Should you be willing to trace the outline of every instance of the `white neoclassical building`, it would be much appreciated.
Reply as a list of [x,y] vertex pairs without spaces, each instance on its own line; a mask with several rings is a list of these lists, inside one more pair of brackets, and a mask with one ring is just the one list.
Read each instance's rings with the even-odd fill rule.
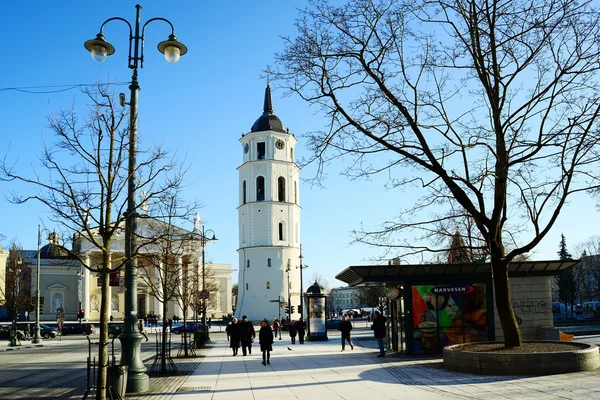
[[285,316],[284,307],[289,304],[296,309],[291,318],[296,319],[300,316],[298,308],[300,304],[300,241],[299,168],[294,161],[294,150],[298,140],[286,130],[278,117],[273,114],[270,85],[267,83],[264,102],[264,112],[253,125],[250,132],[244,134],[240,140],[244,163],[238,167],[239,177],[239,204],[238,211],[239,233],[239,250],[238,294],[235,314],[238,318],[246,314],[250,320],[271,319],[275,316]]

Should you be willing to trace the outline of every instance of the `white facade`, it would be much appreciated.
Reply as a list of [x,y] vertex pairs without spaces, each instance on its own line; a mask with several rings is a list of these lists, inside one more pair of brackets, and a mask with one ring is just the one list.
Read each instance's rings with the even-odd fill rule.
[[299,190],[299,168],[294,161],[294,149],[297,143],[296,138],[283,128],[280,120],[273,114],[270,87],[266,85],[264,113],[253,126],[251,131],[240,139],[243,162],[239,169],[239,203],[238,212],[239,234],[239,262],[238,295],[235,315],[239,317],[246,315],[250,320],[257,321],[285,315],[284,308],[289,303],[296,309],[290,319],[299,319],[300,291],[300,221]]

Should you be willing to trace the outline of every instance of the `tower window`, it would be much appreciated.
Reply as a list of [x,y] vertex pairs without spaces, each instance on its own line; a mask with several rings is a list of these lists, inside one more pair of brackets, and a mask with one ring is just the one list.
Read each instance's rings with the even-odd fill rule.
[[278,201],[283,202],[285,202],[285,178],[281,177],[279,177],[278,180]]
[[291,162],[294,162],[294,150],[291,146],[290,148],[290,154]]
[[298,204],[298,198],[297,187],[297,183],[298,182],[294,181],[294,203],[297,204]]
[[265,181],[264,177],[260,176],[256,178],[256,197],[257,201],[264,201],[265,199],[265,188],[264,190],[265,185]]
[[264,159],[265,159],[265,142],[260,142],[258,143],[257,144],[257,159],[261,160]]
[[284,233],[283,224],[281,221],[278,225],[278,232],[279,240],[282,241],[284,240]]
[[272,266],[272,263],[271,258],[268,258],[267,261],[267,266],[270,267]]
[[249,290],[249,285],[250,284],[246,283],[246,290]]
[[250,268],[250,261],[248,258],[247,263],[247,268]]
[[270,289],[270,285],[271,286],[269,281],[267,281],[266,284],[266,289]]
[[243,189],[242,187],[243,195],[243,204],[246,204],[247,200],[246,191],[246,182],[244,179],[243,184]]

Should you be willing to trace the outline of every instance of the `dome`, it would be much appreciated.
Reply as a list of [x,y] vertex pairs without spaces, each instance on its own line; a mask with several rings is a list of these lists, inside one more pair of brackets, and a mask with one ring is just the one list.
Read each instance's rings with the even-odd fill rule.
[[315,283],[308,288],[306,292],[308,294],[322,294],[323,289],[316,280]]
[[255,122],[252,126],[251,132],[258,132],[271,130],[281,132],[286,132],[283,125],[281,121],[277,116],[273,114],[273,109],[271,97],[271,92],[269,83],[268,82],[265,91],[265,97],[264,104],[263,113]]

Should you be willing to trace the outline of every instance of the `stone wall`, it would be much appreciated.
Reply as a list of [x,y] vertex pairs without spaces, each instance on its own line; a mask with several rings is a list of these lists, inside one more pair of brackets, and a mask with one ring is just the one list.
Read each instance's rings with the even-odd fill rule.
[[[510,279],[511,302],[521,330],[523,340],[536,340],[537,336],[538,328],[543,327],[553,326],[551,277],[547,276],[541,277],[514,277]],[[497,311],[495,305],[495,298],[496,294],[494,292],[494,305],[495,333],[496,341],[504,341],[504,337]]]

